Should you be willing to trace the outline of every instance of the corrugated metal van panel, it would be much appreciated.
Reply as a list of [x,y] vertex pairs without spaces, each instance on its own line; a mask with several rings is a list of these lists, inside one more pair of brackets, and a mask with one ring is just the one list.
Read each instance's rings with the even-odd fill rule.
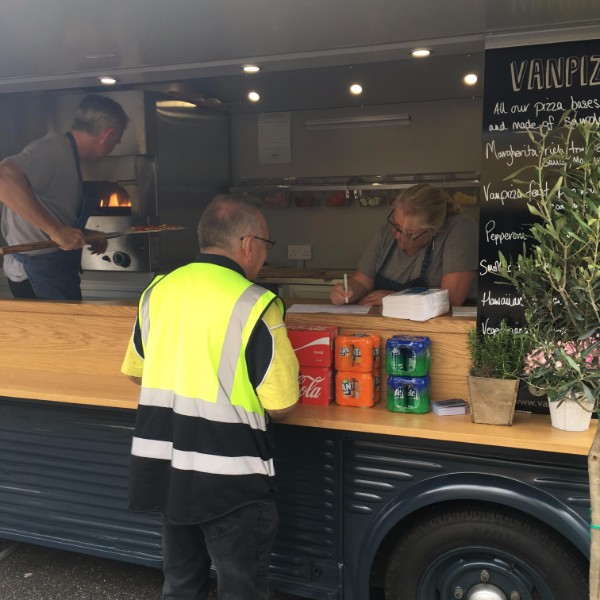
[[128,462],[135,412],[129,411],[7,399],[0,400],[0,537],[21,540],[149,565],[161,566],[160,521],[158,515],[135,513],[127,509]]
[[334,598],[341,589],[341,571],[343,561],[341,555],[342,457],[338,431],[294,427],[286,425],[275,425],[275,464],[278,490],[277,501],[280,517],[279,533],[274,546],[271,567],[272,576],[283,579],[298,579],[310,582],[312,592],[319,590],[323,593],[322,597]]
[[[128,466],[135,411],[0,398],[0,538],[19,540],[137,563],[160,566],[161,556],[160,516],[129,511],[127,505]],[[341,443],[337,432],[277,425],[273,426],[280,520],[279,532],[274,546],[271,564],[271,579],[274,588],[311,597],[334,599],[340,595],[342,562],[341,553]]]

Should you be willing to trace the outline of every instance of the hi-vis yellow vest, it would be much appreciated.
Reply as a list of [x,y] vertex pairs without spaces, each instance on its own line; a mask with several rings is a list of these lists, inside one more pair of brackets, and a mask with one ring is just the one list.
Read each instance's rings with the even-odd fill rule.
[[140,302],[139,322],[144,352],[142,386],[131,450],[129,504],[131,509],[163,512],[172,522],[189,523],[210,520],[251,502],[271,499],[274,493],[273,477],[275,473],[271,446],[267,430],[267,417],[249,380],[245,355],[251,335],[263,313],[274,300],[283,311],[283,304],[273,293],[253,284],[232,269],[208,261],[188,265],[154,281],[144,293]]
[[156,280],[144,293],[140,302],[140,324],[145,355],[142,388],[156,395],[161,391],[172,392],[175,396],[217,405],[228,404],[258,415],[264,415],[264,411],[249,381],[245,353],[250,336],[263,313],[275,299],[283,310],[282,302],[273,293],[253,284],[233,270],[209,263],[192,263]]

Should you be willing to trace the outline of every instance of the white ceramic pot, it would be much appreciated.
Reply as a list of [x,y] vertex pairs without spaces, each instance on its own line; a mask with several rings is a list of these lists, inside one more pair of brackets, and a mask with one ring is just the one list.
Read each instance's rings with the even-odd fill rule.
[[585,431],[589,428],[591,420],[593,404],[582,400],[580,396],[580,401],[565,400],[559,406],[557,402],[549,400],[549,405],[552,427],[567,431]]

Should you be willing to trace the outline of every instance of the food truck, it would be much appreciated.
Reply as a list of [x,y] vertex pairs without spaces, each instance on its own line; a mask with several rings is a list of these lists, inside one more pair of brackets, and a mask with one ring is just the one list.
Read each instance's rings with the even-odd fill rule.
[[[576,434],[551,428],[548,415],[516,413],[512,427],[472,424],[469,415],[402,414],[388,411],[384,401],[370,408],[335,405],[300,405],[288,420],[273,425],[281,525],[271,561],[272,588],[310,598],[366,599],[370,597],[405,598],[444,598],[479,593],[491,598],[585,598],[587,560],[589,553],[589,495],[586,457],[596,428]],[[8,350],[0,366],[2,430],[1,442],[0,537],[160,567],[160,517],[127,511],[128,461],[139,389],[118,372],[136,314],[135,301],[92,301],[79,303],[2,300],[2,342]],[[385,339],[397,334],[430,337],[432,348],[432,398],[467,397],[466,378],[468,363],[465,331],[476,323],[473,319],[441,316],[422,322],[382,317],[374,307],[368,315],[288,314],[288,324],[300,326],[332,325],[332,316],[340,334],[358,331],[374,333]]]
[[[163,66],[108,93],[123,103],[132,119],[119,150],[84,173],[89,193],[98,197],[94,227],[104,232],[160,223],[187,225],[187,232],[151,233],[112,241],[106,258],[84,257],[84,302],[16,301],[1,293],[0,364],[0,537],[160,567],[160,517],[127,511],[128,462],[138,389],[119,372],[136,313],[136,297],[153,275],[191,259],[195,251],[195,221],[210,198],[221,190],[248,194],[262,202],[277,245],[258,281],[280,292],[288,307],[305,300],[326,305],[330,287],[352,269],[371,234],[383,223],[395,193],[420,181],[445,188],[480,222],[479,292],[466,317],[451,312],[423,321],[384,317],[376,306],[366,314],[288,312],[289,327],[335,326],[339,335],[360,332],[386,340],[396,335],[429,337],[431,344],[431,399],[467,398],[467,330],[491,328],[516,302],[495,287],[496,258],[524,223],[505,177],[528,157],[512,133],[554,121],[573,104],[591,119],[600,111],[593,101],[598,65],[600,7],[584,2],[566,29],[563,15],[551,14],[536,22],[526,11],[536,3],[522,3],[519,25],[539,29],[538,34],[509,36],[501,20],[483,29],[477,61],[486,78],[473,93],[439,98],[420,74],[425,97],[384,95],[381,101],[338,105],[301,104],[304,95],[294,88],[297,104],[230,105],[173,81],[195,77],[211,85],[227,83],[229,70],[210,80],[210,64],[173,64],[168,79]],[[590,525],[587,456],[597,425],[578,433],[554,430],[545,411],[518,410],[511,427],[473,424],[469,415],[403,414],[390,411],[383,400],[370,407],[339,406],[336,402],[301,404],[285,422],[273,424],[281,522],[271,561],[272,588],[314,599],[366,600],[503,599],[569,600],[586,597]],[[0,76],[0,129],[15,134],[0,137],[0,154],[6,157],[52,125],[64,129],[82,93],[99,90],[86,77],[57,75],[53,85],[40,73],[19,81],[14,72]],[[335,41],[348,54],[343,65],[326,64],[319,80],[330,83],[355,58],[353,73],[392,74],[389,81],[411,90],[408,70],[400,78],[386,61],[367,60],[374,53],[407,49],[408,41],[390,48],[367,32],[371,45],[354,51]],[[99,51],[85,59],[108,69],[118,58]],[[194,94],[196,108],[160,104]],[[296,69],[310,69],[309,55],[297,51]],[[113,193],[130,204],[105,202]],[[469,43],[467,28],[460,30],[462,43]],[[440,12],[455,3],[436,3]],[[497,15],[489,1],[486,16]],[[246,48],[245,57],[261,55]]]

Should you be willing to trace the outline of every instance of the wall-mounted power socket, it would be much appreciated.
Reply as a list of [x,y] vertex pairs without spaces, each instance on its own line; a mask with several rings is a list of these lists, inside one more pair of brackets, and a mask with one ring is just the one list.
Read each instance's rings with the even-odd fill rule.
[[288,260],[299,260],[301,261],[306,260],[311,260],[312,256],[312,250],[310,245],[288,245]]

